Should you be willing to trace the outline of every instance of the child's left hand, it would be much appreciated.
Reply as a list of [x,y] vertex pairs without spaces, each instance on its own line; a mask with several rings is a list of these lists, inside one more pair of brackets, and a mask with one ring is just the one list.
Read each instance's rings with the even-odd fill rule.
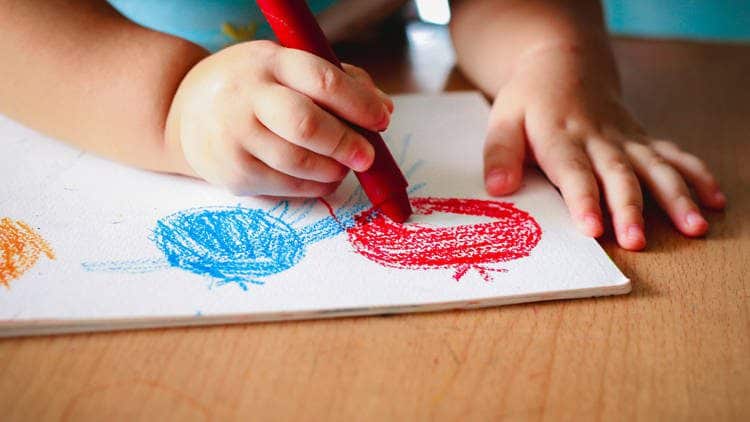
[[524,157],[534,160],[560,190],[573,218],[585,234],[597,237],[603,233],[602,212],[600,206],[600,185],[611,214],[618,243],[626,249],[637,250],[645,247],[643,200],[639,180],[648,188],[679,230],[687,236],[702,236],[709,226],[691,196],[688,184],[694,189],[701,204],[714,209],[722,209],[727,201],[711,172],[699,158],[681,150],[673,143],[649,138],[621,103],[616,77],[610,63],[588,63],[583,51],[574,46],[549,45],[532,50],[520,61],[509,80],[496,96],[490,119],[488,136],[485,148],[485,179],[488,192],[495,195],[509,194],[521,185]]

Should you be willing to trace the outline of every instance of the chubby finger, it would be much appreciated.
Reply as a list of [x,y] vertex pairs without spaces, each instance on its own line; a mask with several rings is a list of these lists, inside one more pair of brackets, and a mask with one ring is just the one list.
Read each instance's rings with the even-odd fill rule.
[[259,128],[253,131],[253,136],[240,140],[243,148],[273,169],[294,177],[326,183],[341,181],[346,175],[348,171],[347,167],[330,158],[288,142],[258,123]]
[[231,161],[235,163],[232,169],[228,181],[224,183],[233,194],[240,196],[253,196],[264,195],[288,197],[318,197],[328,195],[334,191],[340,182],[325,183],[296,177],[286,174],[274,169],[245,151],[236,152],[236,158]]
[[726,204],[726,198],[713,175],[704,162],[695,156],[682,150],[672,142],[664,141],[656,141],[651,144],[652,148],[680,173],[694,189],[701,203],[710,208],[719,210],[724,208]]
[[525,145],[525,137],[522,119],[492,122],[492,117],[484,147],[484,170],[485,186],[490,195],[503,195],[512,193],[520,187],[523,174],[524,151]]
[[590,162],[580,142],[561,133],[556,135],[551,135],[548,141],[542,145],[541,150],[535,151],[538,163],[553,183],[559,188],[575,222],[583,233],[589,236],[598,237],[603,233],[603,227],[601,211],[599,204],[599,192],[596,179]]
[[391,98],[383,91],[377,87],[369,74],[363,69],[346,63],[342,63],[342,67],[346,73],[367,86],[375,90],[375,92],[380,98],[386,106],[389,112],[392,113],[394,109],[394,104]]
[[628,158],[622,150],[614,145],[603,140],[592,140],[586,143],[586,148],[595,171],[602,187],[606,202],[611,214],[616,237],[619,244],[624,248],[630,250],[642,250],[646,245],[643,214],[643,197],[638,180]]
[[692,199],[688,188],[682,176],[660,155],[648,146],[634,142],[627,142],[623,146],[638,176],[648,187],[659,204],[663,208],[680,232],[688,236],[700,236],[706,233],[708,227],[708,223],[701,214],[698,207]]
[[300,50],[284,48],[275,56],[274,75],[279,83],[305,95],[337,116],[359,126],[375,131],[380,131],[386,129],[390,120],[390,113],[380,97],[369,87],[346,73],[334,65],[321,58]]
[[332,159],[356,171],[365,171],[374,161],[374,150],[371,144],[352,128],[321,108],[306,96],[280,85],[273,85],[258,93],[255,100],[255,115],[264,126],[280,137],[296,145]]

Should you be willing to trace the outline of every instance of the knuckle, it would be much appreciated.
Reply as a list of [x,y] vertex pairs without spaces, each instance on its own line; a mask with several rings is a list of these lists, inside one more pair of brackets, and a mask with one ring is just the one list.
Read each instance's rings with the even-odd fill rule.
[[668,193],[669,202],[677,209],[691,209],[696,210],[699,209],[688,193],[677,190]]
[[651,146],[652,145],[658,148],[662,148],[666,150],[673,150],[671,151],[679,150],[679,148],[674,142],[658,139],[660,140],[655,140],[651,142]]
[[302,141],[307,141],[313,138],[318,131],[321,123],[318,117],[314,114],[309,112],[300,113],[302,117],[296,123],[294,131],[296,138]]
[[576,201],[581,207],[585,209],[589,209],[598,207],[599,203],[599,198],[597,189],[592,191],[588,191],[578,195]]
[[652,169],[661,169],[665,168],[670,167],[666,159],[657,153],[650,150],[644,151],[644,164],[647,168]]
[[349,140],[350,132],[348,128],[344,127],[333,146],[328,155],[332,157],[335,157],[343,159],[349,158],[349,155],[353,154],[353,148],[351,148],[352,142]]
[[502,143],[498,140],[493,138],[494,139],[488,139],[484,146],[484,152],[486,155],[495,154],[507,154],[511,153],[515,154],[512,148]]
[[701,159],[689,153],[685,153],[683,157],[684,161],[696,169],[699,173],[706,174],[710,174],[710,170],[707,164]]
[[337,70],[329,66],[327,66],[320,69],[317,79],[317,89],[322,93],[327,94],[331,94],[335,93],[342,83],[342,79]]
[[579,133],[583,131],[586,125],[579,118],[575,117],[568,117],[559,122],[559,126],[565,131],[571,133]]
[[571,173],[591,172],[591,166],[590,162],[586,158],[579,156],[574,156],[563,160],[561,163],[562,170],[566,172]]
[[621,145],[624,152],[631,158],[635,157],[640,153],[644,151],[650,149],[642,143],[635,140],[630,139],[624,141]]
[[359,82],[364,83],[368,85],[375,85],[370,75],[363,69],[359,67],[353,65],[347,64],[343,64],[345,73]]
[[361,68],[357,66],[350,64],[346,63],[342,63],[342,66],[346,73],[353,75],[361,75],[365,73],[365,71]]
[[641,215],[643,211],[643,206],[642,201],[640,201],[633,199],[618,205],[618,209],[620,214],[634,215]]
[[603,168],[605,172],[621,175],[627,175],[632,173],[631,165],[627,158],[622,155],[618,155],[608,158],[604,163]]
[[308,170],[312,167],[314,163],[312,154],[302,151],[297,150],[289,154],[288,159],[290,165],[297,169],[304,170]]
[[584,157],[570,157],[555,163],[551,161],[546,161],[542,165],[543,168],[547,169],[547,173],[550,179],[556,186],[560,187],[569,186],[576,181],[581,179],[581,175],[585,175],[592,174],[591,164]]
[[484,152],[485,159],[496,160],[508,161],[509,157],[514,162],[518,162],[520,166],[522,160],[522,151],[519,151],[518,148],[513,148],[507,145],[501,144],[497,142],[485,143]]
[[555,132],[563,134],[566,138],[580,140],[588,134],[594,133],[598,133],[594,125],[587,119],[584,117],[575,115],[573,116],[562,117],[555,121],[553,128]]

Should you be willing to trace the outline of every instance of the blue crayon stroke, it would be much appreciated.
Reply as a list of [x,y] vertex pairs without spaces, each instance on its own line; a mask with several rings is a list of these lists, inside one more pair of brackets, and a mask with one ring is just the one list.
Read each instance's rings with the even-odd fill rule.
[[286,216],[288,220],[290,225],[296,224],[305,219],[310,213],[314,207],[317,202],[317,198],[309,198],[304,201],[298,208]]
[[411,186],[407,189],[407,193],[408,195],[412,195],[420,190],[425,187],[426,187],[426,183],[422,182],[415,185]]
[[[235,283],[246,291],[249,284],[264,285],[260,279],[286,270],[294,266],[304,257],[306,247],[317,242],[336,236],[355,225],[355,216],[371,206],[361,188],[357,187],[338,209],[330,215],[300,228],[293,227],[308,216],[319,199],[306,199],[299,207],[290,211],[290,201],[283,200],[266,210],[235,207],[205,207],[183,210],[159,219],[151,237],[165,257],[125,261],[113,261],[81,263],[86,271],[142,273],[171,268],[178,268],[200,275],[211,277],[220,284]],[[409,136],[404,141],[400,156],[402,164],[410,143]],[[406,173],[411,176],[422,164],[422,160],[417,160]],[[409,194],[422,189],[426,184],[420,182],[409,189]]]
[[246,283],[263,284],[258,278],[281,272],[295,265],[304,256],[304,244],[295,230],[285,222],[259,209],[210,207],[181,211],[159,220],[155,229],[153,239],[158,248],[162,251],[171,266],[218,279],[223,283],[235,282],[244,289],[248,289]]
[[93,272],[112,272],[138,274],[146,273],[169,268],[170,266],[169,262],[163,258],[145,258],[141,259],[123,261],[85,262],[81,264],[86,271]]
[[397,164],[402,168],[407,156],[407,153],[411,145],[411,140],[412,134],[407,134],[403,139],[401,148],[398,155],[398,159]]

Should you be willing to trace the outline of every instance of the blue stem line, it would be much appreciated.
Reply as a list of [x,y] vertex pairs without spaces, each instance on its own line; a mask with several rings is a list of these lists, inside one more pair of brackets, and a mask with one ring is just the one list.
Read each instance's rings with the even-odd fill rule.
[[424,162],[423,160],[417,160],[405,173],[406,178],[407,176],[407,180],[409,178],[417,171],[423,166]]
[[[317,198],[312,198],[305,200],[299,208],[288,215],[287,214],[287,219],[290,219],[290,225],[294,225],[298,223],[308,216],[314,207],[317,201]],[[296,214],[300,214],[292,220],[291,220]]]
[[400,152],[399,150],[399,154],[398,163],[399,167],[402,167],[406,159],[408,149],[409,149],[411,142],[411,134],[407,134],[402,142],[402,146]]
[[411,186],[407,189],[407,193],[410,195],[412,195],[418,191],[422,189],[426,186],[426,182],[422,182]]
[[284,200],[280,201],[266,212],[271,215],[274,215],[275,212],[281,208],[280,214],[276,217],[280,218],[284,218],[283,217],[289,209],[289,201],[287,200]]
[[170,268],[170,265],[166,258],[162,257],[160,258],[147,258],[124,261],[83,262],[82,265],[85,270],[91,272],[112,272],[138,274],[151,272]]

